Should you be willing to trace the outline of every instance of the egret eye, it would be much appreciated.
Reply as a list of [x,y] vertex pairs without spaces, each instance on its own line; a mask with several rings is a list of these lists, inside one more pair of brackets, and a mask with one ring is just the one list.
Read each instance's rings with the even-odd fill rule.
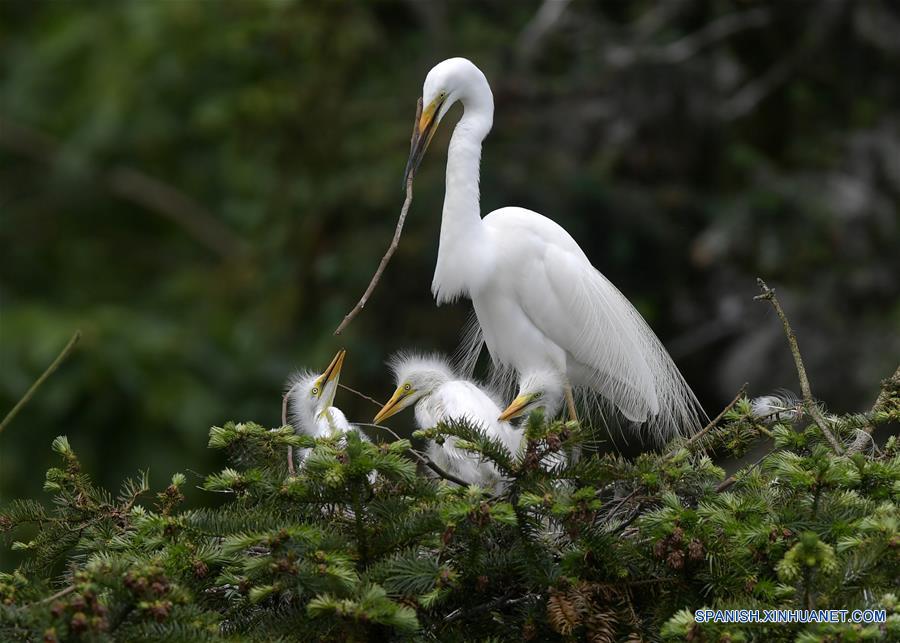
[[319,390],[318,387],[313,387],[311,393],[314,395],[318,395]]
[[408,392],[412,389],[411,388],[410,384],[405,384],[404,386],[404,390]]

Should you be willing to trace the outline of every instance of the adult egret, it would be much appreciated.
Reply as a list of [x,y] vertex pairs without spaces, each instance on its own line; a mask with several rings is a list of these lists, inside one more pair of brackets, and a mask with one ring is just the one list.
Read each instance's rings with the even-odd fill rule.
[[[325,371],[319,374],[308,370],[301,371],[291,376],[288,381],[288,390],[286,394],[290,423],[297,432],[316,438],[340,436],[353,428],[342,411],[333,405],[346,352],[342,349],[335,356]],[[302,449],[298,455],[298,460],[302,463],[308,456],[311,449]]]
[[591,407],[601,406],[603,397],[631,421],[644,422],[657,437],[695,431],[699,426],[700,405],[658,339],[629,301],[596,269],[572,237],[560,225],[535,212],[519,207],[505,207],[480,218],[479,172],[482,143],[493,125],[493,95],[484,74],[469,59],[453,58],[441,62],[428,73],[423,86],[423,110],[412,144],[405,176],[415,173],[442,118],[457,101],[463,104],[464,113],[455,128],[449,146],[439,248],[432,289],[438,305],[463,297],[471,298],[484,341],[496,367],[519,374],[542,369],[555,370],[565,378],[565,395],[572,416],[575,412],[571,384],[592,394]]
[[[396,390],[373,420],[377,424],[410,406],[415,405],[415,420],[420,429],[430,428],[449,420],[467,420],[478,425],[492,437],[499,439],[514,456],[519,452],[522,436],[510,423],[497,420],[501,410],[497,401],[471,381],[461,378],[449,365],[447,360],[435,355],[401,354],[393,357],[389,364],[395,376]],[[501,475],[491,463],[480,460],[477,455],[457,447],[455,437],[449,435],[441,445],[431,441],[427,451],[430,458],[439,466],[468,482],[486,488],[498,488],[501,484]]]

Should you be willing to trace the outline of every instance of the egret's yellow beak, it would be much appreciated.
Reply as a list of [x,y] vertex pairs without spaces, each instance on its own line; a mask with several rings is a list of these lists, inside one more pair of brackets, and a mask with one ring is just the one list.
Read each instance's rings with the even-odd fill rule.
[[373,423],[378,424],[382,421],[392,416],[402,410],[406,406],[400,403],[414,391],[408,390],[403,386],[399,386],[390,399],[377,414],[373,420]]
[[535,399],[536,394],[532,393],[533,394],[524,394],[517,397],[513,401],[501,414],[498,418],[499,421],[507,421],[516,417],[522,414],[527,406]]
[[318,398],[323,395],[329,383],[333,382],[337,383],[339,379],[343,363],[346,355],[346,351],[342,349],[335,356],[329,365],[316,381],[313,385],[318,388]]
[[415,175],[436,130],[438,121],[437,116],[445,98],[440,96],[424,108],[413,133],[410,152],[404,175],[404,188],[410,177]]

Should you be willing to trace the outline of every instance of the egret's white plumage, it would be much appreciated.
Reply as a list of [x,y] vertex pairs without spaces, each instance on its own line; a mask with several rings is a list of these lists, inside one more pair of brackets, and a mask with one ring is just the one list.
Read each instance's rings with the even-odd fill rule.
[[[295,432],[304,434],[314,438],[338,437],[353,428],[342,411],[333,405],[345,352],[340,350],[324,373],[315,373],[310,370],[298,371],[289,378],[287,385],[288,419]],[[300,449],[297,458],[302,463],[310,453],[311,449]]]
[[[445,359],[435,355],[401,354],[393,357],[389,364],[394,374],[397,388],[393,396],[374,419],[377,423],[413,404],[418,428],[431,428],[442,422],[464,419],[479,426],[492,437],[501,441],[514,456],[521,448],[522,435],[510,423],[497,420],[502,410],[497,399],[470,380],[464,379],[454,371]],[[501,483],[502,476],[491,463],[479,460],[478,456],[455,446],[456,439],[452,436],[445,439],[443,446],[431,441],[428,450],[429,457],[439,466],[468,482],[487,488],[497,488]]]
[[461,102],[465,110],[453,133],[448,150],[445,193],[438,254],[432,289],[438,304],[464,297],[471,298],[481,331],[495,367],[510,376],[547,369],[560,373],[566,381],[594,395],[592,407],[606,400],[632,421],[645,423],[657,438],[695,431],[699,426],[700,405],[657,338],[634,307],[593,265],[572,237],[557,223],[533,211],[517,207],[505,207],[481,217],[479,198],[479,170],[482,142],[493,125],[493,96],[484,74],[468,60],[454,57],[437,65],[427,75],[423,89],[423,111],[407,170],[415,171],[439,121],[456,101]]
[[503,412],[499,418],[506,420],[526,415],[532,411],[539,409],[543,410],[545,417],[554,418],[561,412],[564,404],[564,391],[565,383],[562,376],[559,372],[548,369],[540,369],[523,373],[520,379],[517,397],[513,401]]

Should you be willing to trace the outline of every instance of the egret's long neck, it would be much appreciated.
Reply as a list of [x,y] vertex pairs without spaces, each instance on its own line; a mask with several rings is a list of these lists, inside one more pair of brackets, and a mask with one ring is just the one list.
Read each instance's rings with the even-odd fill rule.
[[454,130],[449,147],[446,174],[446,190],[443,208],[438,257],[432,288],[438,304],[469,294],[477,288],[488,258],[480,209],[479,177],[482,142],[490,130],[493,118],[493,101],[489,89],[485,84],[484,91],[464,101],[464,114]]

